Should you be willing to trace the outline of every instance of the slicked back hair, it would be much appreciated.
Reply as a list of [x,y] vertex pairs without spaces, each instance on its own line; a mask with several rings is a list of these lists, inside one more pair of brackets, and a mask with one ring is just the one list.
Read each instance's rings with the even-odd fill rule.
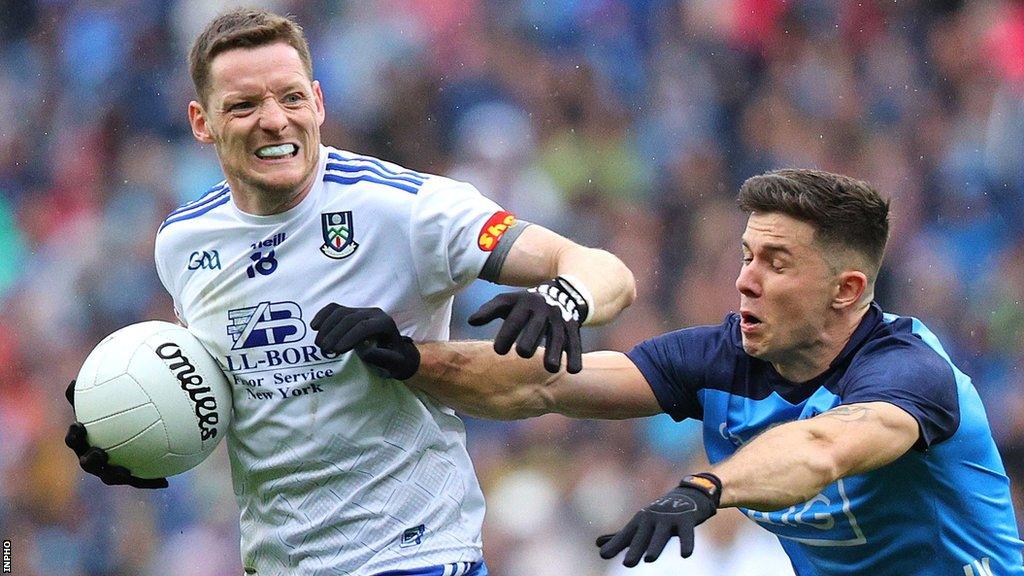
[[307,76],[312,80],[312,61],[309,47],[301,26],[290,18],[259,9],[242,8],[226,12],[211,21],[193,42],[189,57],[190,74],[197,94],[201,103],[205,106],[210,87],[210,66],[213,59],[218,55],[229,50],[239,48],[253,48],[281,42],[292,46],[297,52],[304,66]]
[[782,169],[749,178],[741,186],[737,200],[740,209],[747,213],[781,213],[810,224],[815,230],[815,240],[828,252],[836,253],[851,250],[863,256],[873,269],[869,275],[873,281],[882,262],[889,231],[889,200],[883,197],[868,183],[849,177],[818,170],[800,169]]

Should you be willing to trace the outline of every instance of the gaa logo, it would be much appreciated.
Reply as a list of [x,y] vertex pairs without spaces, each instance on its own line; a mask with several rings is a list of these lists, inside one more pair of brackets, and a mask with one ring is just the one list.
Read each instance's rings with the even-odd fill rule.
[[221,269],[219,254],[217,250],[205,250],[194,252],[189,256],[187,270],[208,269]]
[[262,302],[255,306],[229,310],[228,315],[230,323],[227,327],[227,332],[233,339],[233,350],[252,348],[300,341],[306,335],[306,327],[301,318],[301,309],[295,302]]

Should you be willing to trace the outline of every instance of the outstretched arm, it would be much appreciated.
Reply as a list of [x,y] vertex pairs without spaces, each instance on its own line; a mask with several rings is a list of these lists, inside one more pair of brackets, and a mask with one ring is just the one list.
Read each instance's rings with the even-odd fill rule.
[[582,371],[572,375],[563,370],[552,375],[537,363],[514,356],[496,354],[490,342],[433,342],[418,344],[422,360],[417,373],[405,382],[410,386],[423,391],[459,411],[472,416],[504,420],[521,419],[549,413],[557,413],[578,418],[620,419],[658,414],[661,409],[647,381],[633,363],[623,354],[616,352],[596,352],[583,355]]
[[738,506],[765,511],[777,510],[809,500],[830,484],[841,478],[874,470],[895,460],[907,452],[919,438],[918,423],[911,415],[894,405],[883,401],[839,406],[812,418],[788,423],[772,428],[759,435],[729,458],[710,469],[722,482],[721,507]]
[[659,556],[671,536],[676,535],[680,540],[682,557],[692,554],[694,528],[715,514],[718,507],[740,506],[765,511],[777,510],[807,501],[838,479],[876,469],[900,457],[912,447],[919,435],[917,421],[906,412],[892,404],[881,401],[840,406],[810,419],[792,422],[769,429],[743,447],[730,458],[705,473],[684,477],[677,487],[639,511],[620,532],[600,537],[597,542],[602,558],[610,559],[628,548],[623,564],[634,567],[642,557],[651,562]]

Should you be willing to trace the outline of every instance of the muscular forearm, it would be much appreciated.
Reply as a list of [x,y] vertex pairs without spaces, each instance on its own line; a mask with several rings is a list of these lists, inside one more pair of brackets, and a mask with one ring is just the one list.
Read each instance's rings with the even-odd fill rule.
[[566,275],[578,279],[591,292],[595,309],[590,311],[586,325],[599,325],[611,321],[622,310],[632,304],[636,295],[634,278],[631,272],[617,257],[606,251],[574,245],[565,250],[558,260],[557,275]]
[[548,373],[539,362],[520,358],[514,355],[497,355],[491,342],[462,342],[431,342],[419,344],[421,362],[418,372],[406,384],[427,393],[446,405],[471,416],[502,420],[520,419],[540,415],[551,411],[542,392],[549,382],[561,375]]
[[619,419],[649,416],[660,412],[660,407],[650,387],[634,364],[623,354],[616,352],[594,352],[583,355],[584,371],[572,375],[563,370],[554,374],[548,373],[536,359],[524,359],[514,355],[498,355],[490,342],[433,342],[419,344],[421,360],[418,372],[406,383],[463,413],[479,417],[504,420],[527,418],[549,413],[556,413],[575,418]]
[[837,479],[870,471],[890,463],[907,452],[919,438],[918,422],[901,408],[884,401],[839,406],[812,418],[787,423],[768,430],[744,446],[732,457],[716,465],[712,470],[723,482],[721,506],[738,506],[765,511],[773,511],[807,501]]
[[713,467],[711,471],[723,481],[721,507],[736,506],[765,511],[774,511],[809,500],[838,478],[838,470],[829,454],[828,440],[817,436],[808,426],[796,422],[768,430],[743,447],[732,457]]

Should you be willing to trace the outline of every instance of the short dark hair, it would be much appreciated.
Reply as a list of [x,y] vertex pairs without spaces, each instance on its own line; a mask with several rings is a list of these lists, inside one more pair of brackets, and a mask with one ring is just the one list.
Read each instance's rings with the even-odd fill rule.
[[301,26],[291,18],[278,15],[265,10],[240,8],[222,14],[209,23],[192,44],[189,57],[190,74],[197,94],[201,102],[205,105],[209,90],[211,61],[219,54],[235,48],[252,48],[282,42],[292,46],[298,53],[308,77],[312,80],[312,61],[309,47]]
[[811,224],[815,230],[815,240],[827,248],[844,248],[851,249],[866,257],[876,273],[881,264],[889,231],[889,200],[882,197],[869,183],[849,177],[818,170],[802,169],[782,169],[749,178],[742,184],[737,199],[740,209],[746,212],[781,213]]

